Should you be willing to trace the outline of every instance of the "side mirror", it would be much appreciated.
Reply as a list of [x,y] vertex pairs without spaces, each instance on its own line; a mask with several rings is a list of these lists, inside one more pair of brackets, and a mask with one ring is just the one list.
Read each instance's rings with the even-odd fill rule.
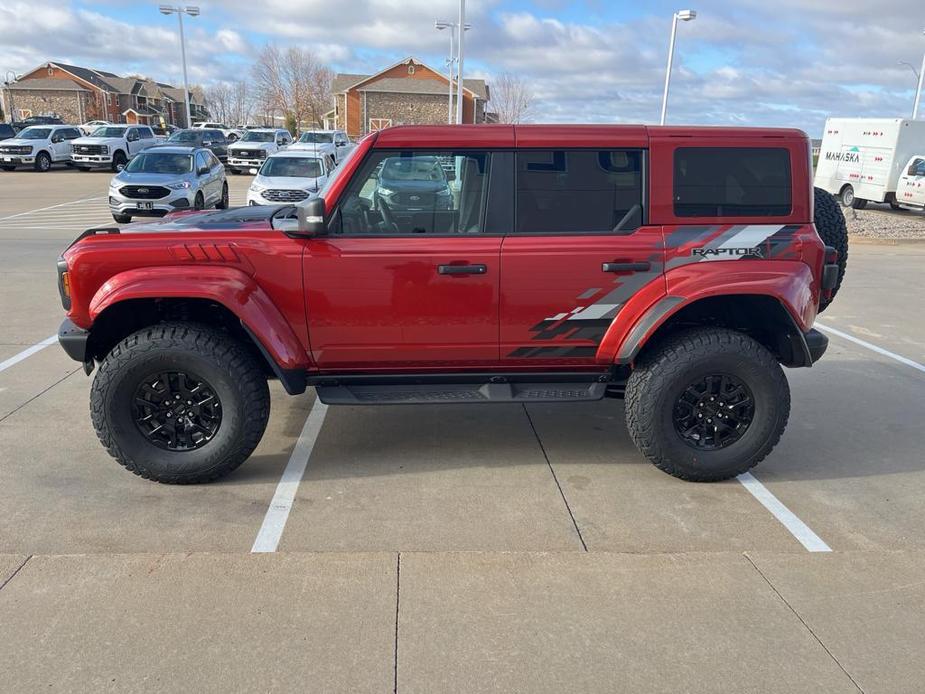
[[58,135],[54,135],[51,140],[51,142],[56,144],[62,142],[64,138],[62,136]]
[[207,167],[200,167],[197,171],[197,175],[199,176],[208,175],[210,171],[211,170]]
[[310,199],[303,204],[297,206],[298,226],[297,236],[310,237],[321,235],[325,233],[327,228],[325,216],[325,202],[323,198],[316,197]]
[[205,147],[209,147],[213,144],[211,140],[204,140],[202,144]]

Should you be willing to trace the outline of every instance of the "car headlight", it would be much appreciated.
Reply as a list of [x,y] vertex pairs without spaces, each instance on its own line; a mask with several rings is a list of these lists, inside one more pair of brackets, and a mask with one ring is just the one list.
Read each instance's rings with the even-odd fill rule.
[[166,188],[167,187],[172,190],[190,189],[191,185],[188,181],[182,181],[180,182],[167,184]]
[[121,183],[117,178],[112,178],[109,185],[110,189],[117,189],[120,187]]
[[267,188],[264,186],[258,185],[257,183],[253,183],[249,186],[249,190],[252,192],[257,193],[263,192]]
[[104,154],[108,154],[109,152],[109,146],[107,145],[102,145],[101,148],[101,153]]

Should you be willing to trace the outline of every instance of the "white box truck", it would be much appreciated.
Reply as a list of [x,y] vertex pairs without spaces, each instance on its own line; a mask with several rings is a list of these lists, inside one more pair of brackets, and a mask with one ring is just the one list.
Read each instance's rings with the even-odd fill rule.
[[837,196],[845,206],[861,209],[870,201],[889,203],[895,209],[902,207],[920,208],[925,206],[925,120],[912,120],[896,118],[829,118],[826,123],[813,184]]

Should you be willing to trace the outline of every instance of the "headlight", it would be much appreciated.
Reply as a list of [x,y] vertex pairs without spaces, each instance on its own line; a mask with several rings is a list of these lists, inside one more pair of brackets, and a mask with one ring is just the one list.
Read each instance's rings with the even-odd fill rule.
[[174,190],[189,189],[192,185],[187,181],[176,182],[178,183],[167,184],[168,189]]
[[108,145],[102,145],[101,148],[101,153],[103,154],[107,154],[109,153],[109,149]]
[[109,185],[111,189],[118,189],[121,184],[121,181],[120,181],[116,178],[112,178]]
[[259,193],[265,190],[267,188],[264,186],[258,185],[257,183],[253,183],[249,186],[249,190],[252,192]]

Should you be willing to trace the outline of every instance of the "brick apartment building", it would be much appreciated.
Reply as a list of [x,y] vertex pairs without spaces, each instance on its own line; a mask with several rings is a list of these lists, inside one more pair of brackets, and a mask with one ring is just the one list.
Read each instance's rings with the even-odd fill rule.
[[[345,129],[350,137],[354,138],[385,127],[403,124],[447,124],[449,78],[414,57],[409,57],[373,75],[351,74],[336,74],[332,87],[336,107],[325,115],[325,127]],[[463,123],[481,123],[486,121],[485,106],[489,98],[489,86],[481,79],[463,79]]]
[[[164,123],[186,127],[186,115],[183,89],[164,83],[137,77],[120,77],[114,73],[55,62],[48,62],[21,76],[17,81],[3,85],[2,92],[5,113],[11,114],[16,121],[31,115],[55,115],[65,122],[78,124],[93,120],[105,120],[116,123],[139,123],[153,125]],[[191,94],[190,105],[194,121],[208,118],[208,113],[201,97]]]

